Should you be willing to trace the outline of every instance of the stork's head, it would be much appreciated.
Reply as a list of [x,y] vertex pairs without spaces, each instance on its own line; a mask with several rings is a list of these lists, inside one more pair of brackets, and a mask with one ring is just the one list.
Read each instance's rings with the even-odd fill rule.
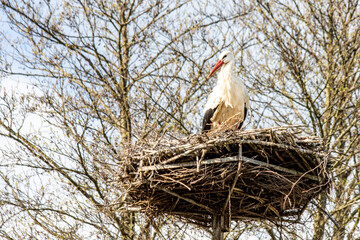
[[219,55],[219,59],[217,63],[210,73],[208,77],[209,78],[219,69],[225,64],[225,65],[229,63],[230,62],[234,61],[234,57],[232,53],[229,51],[224,51]]

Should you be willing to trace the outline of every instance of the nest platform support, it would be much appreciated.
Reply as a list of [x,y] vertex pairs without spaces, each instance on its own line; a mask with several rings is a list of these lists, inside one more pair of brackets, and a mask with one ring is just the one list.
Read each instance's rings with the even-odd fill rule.
[[213,236],[213,240],[223,240],[224,238],[224,232],[228,232],[229,230],[230,225],[228,220],[225,219],[229,217],[230,216],[227,216],[219,214],[214,214],[212,217],[212,222]]
[[128,149],[127,164],[119,166],[119,178],[125,185],[132,202],[128,207],[140,207],[145,213],[155,215],[164,214],[176,216],[181,220],[201,226],[213,228],[213,239],[223,239],[223,232],[229,232],[231,221],[238,221],[269,220],[273,222],[297,222],[310,201],[329,186],[329,179],[327,171],[329,164],[329,155],[324,148],[321,139],[313,136],[304,135],[301,128],[294,126],[255,129],[240,131],[217,132],[208,134],[192,135],[188,137],[175,140],[161,140],[150,142],[141,142]]

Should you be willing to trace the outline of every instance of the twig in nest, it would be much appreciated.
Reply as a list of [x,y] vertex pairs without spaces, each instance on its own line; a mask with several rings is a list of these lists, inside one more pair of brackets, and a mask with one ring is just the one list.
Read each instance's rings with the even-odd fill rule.
[[228,194],[227,198],[225,202],[225,204],[222,210],[222,214],[224,214],[228,204],[230,202],[231,196],[238,180],[238,178],[240,174],[241,165],[242,161],[242,147],[240,143],[239,145],[238,162],[238,166],[236,174],[233,182]]
[[191,199],[187,198],[184,197],[176,193],[164,188],[156,187],[156,188],[165,192],[176,197],[177,197],[190,203],[200,207],[204,209],[209,212],[209,213],[214,214],[214,210],[202,204],[198,203]]

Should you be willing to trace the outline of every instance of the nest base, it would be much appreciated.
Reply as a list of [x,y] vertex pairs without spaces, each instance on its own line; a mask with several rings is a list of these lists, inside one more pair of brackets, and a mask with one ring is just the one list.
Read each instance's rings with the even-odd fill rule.
[[[231,220],[255,220],[264,219],[277,222],[290,221],[297,221],[311,199],[328,187],[329,179],[326,171],[327,165],[327,155],[322,148],[320,139],[312,137],[308,138],[300,137],[286,128],[273,128],[254,131],[245,131],[229,133],[224,138],[224,132],[210,137],[202,135],[190,138],[182,145],[178,144],[176,150],[168,151],[169,146],[160,148],[156,151],[146,149],[150,154],[146,155],[142,151],[142,157],[132,159],[130,175],[129,193],[133,200],[133,204],[140,207],[150,214],[169,214],[182,218],[188,222],[207,227],[221,224],[221,231],[227,231]],[[215,225],[214,219],[219,219]],[[208,140],[204,141],[205,136]]]

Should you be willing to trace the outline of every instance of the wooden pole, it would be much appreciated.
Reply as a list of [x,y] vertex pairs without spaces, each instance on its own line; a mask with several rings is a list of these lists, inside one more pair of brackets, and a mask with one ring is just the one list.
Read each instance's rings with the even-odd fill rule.
[[222,223],[221,215],[219,214],[214,214],[213,217],[212,227],[213,229],[213,236],[212,240],[224,240],[224,232],[223,234],[222,230],[221,221]]

